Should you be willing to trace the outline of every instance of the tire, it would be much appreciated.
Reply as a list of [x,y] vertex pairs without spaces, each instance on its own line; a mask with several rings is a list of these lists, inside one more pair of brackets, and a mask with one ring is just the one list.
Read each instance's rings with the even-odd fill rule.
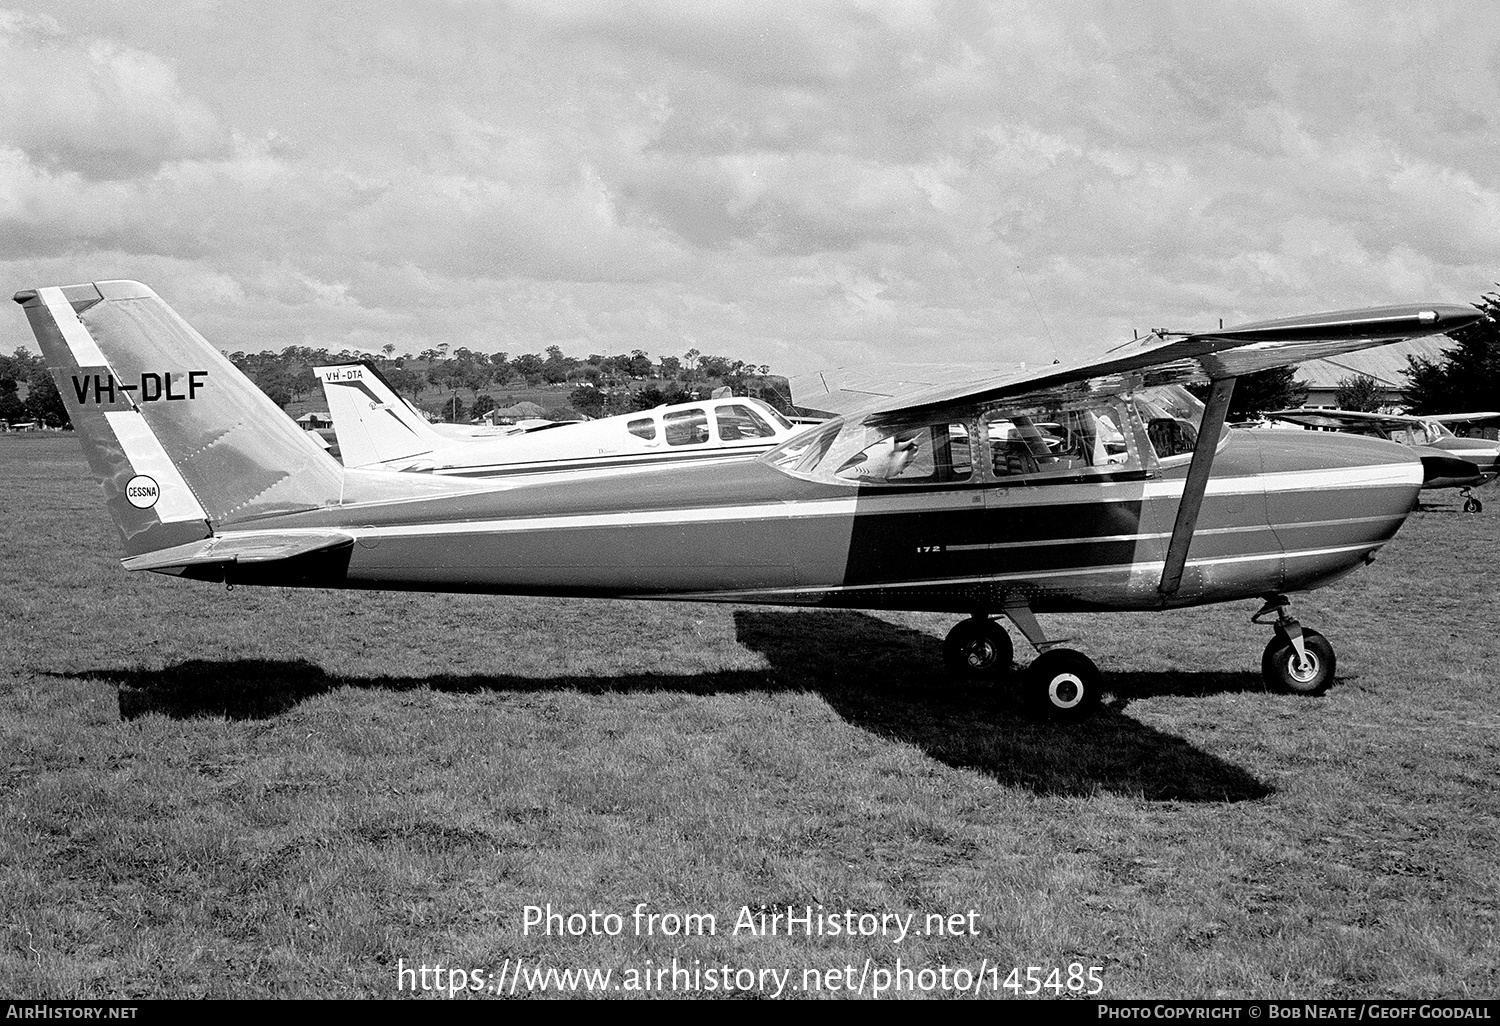
[[943,645],[943,656],[945,668],[950,675],[960,678],[1000,679],[1012,670],[1013,644],[1006,630],[993,620],[975,617],[959,622],[948,634]]
[[1334,649],[1324,636],[1313,630],[1304,628],[1302,632],[1304,647],[1311,666],[1299,668],[1296,664],[1296,652],[1289,639],[1280,630],[1265,649],[1262,661],[1262,673],[1267,686],[1276,690],[1310,696],[1322,695],[1333,685],[1336,666]]
[[1100,702],[1102,681],[1100,672],[1092,661],[1082,653],[1069,649],[1051,649],[1039,655],[1026,670],[1025,688],[1028,704],[1039,714],[1055,720],[1076,721],[1084,719],[1092,714]]
[[1476,514],[1482,512],[1483,508],[1482,502],[1478,499],[1470,496],[1466,501],[1463,508],[1466,513]]

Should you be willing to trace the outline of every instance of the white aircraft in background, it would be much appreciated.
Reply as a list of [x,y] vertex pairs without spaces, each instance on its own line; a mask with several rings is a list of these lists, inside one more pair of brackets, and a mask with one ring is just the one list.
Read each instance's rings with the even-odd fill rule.
[[1447,425],[1453,423],[1469,423],[1500,418],[1500,412],[1481,412],[1435,415],[1400,415],[1317,408],[1299,408],[1268,412],[1266,418],[1313,429],[1319,429],[1386,439],[1410,446],[1418,451],[1424,464],[1424,489],[1458,488],[1465,501],[1464,510],[1470,513],[1482,512],[1483,503],[1469,491],[1500,476],[1500,443],[1490,439],[1457,437]]
[[424,472],[445,476],[486,477],[565,470],[630,467],[688,460],[709,462],[750,458],[762,454],[806,427],[793,424],[762,400],[738,397],[703,400],[583,422],[545,422],[534,426],[462,428],[432,425],[399,396],[374,366],[363,363],[315,368],[326,396],[344,467]]

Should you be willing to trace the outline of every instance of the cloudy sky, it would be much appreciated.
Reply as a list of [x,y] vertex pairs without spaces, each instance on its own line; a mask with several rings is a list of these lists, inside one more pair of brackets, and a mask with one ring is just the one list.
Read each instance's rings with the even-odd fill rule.
[[[420,351],[443,342],[485,351],[680,354],[693,347],[793,372],[874,362],[1046,360],[1084,354],[1156,325],[1178,328],[1407,300],[1473,300],[1500,276],[1500,36],[1486,2],[1100,2],[756,2],[285,2],[31,0],[0,13],[0,278],[4,290],[125,276],[149,283],[223,350],[303,345]],[[0,345],[30,343],[23,316],[13,306]]]

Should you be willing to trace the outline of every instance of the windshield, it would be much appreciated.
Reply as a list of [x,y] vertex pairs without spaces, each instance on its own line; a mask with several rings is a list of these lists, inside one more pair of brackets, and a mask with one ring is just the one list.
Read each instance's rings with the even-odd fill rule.
[[768,417],[783,430],[792,430],[794,426],[788,419],[768,403],[760,399],[747,397],[741,401],[752,404],[764,415]]

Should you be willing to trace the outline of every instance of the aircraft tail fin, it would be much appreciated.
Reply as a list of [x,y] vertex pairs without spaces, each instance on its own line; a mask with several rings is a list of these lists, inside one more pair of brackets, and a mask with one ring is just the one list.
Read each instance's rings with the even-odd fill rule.
[[315,368],[315,372],[321,380],[338,440],[341,461],[346,468],[359,468],[422,455],[451,442],[436,431],[399,396],[377,368],[367,362]]
[[267,515],[335,504],[341,500],[344,471],[282,411],[147,286],[131,281],[103,281],[17,293],[74,424],[130,557],[210,538],[217,526]]

